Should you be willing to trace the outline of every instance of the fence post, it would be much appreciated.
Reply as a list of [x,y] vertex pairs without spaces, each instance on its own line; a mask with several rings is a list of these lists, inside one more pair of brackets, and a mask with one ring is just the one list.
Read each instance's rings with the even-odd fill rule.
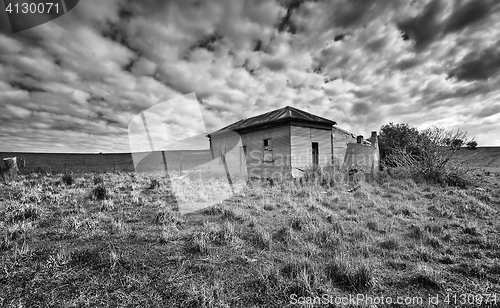
[[116,163],[114,160],[113,165],[113,173],[116,173]]
[[226,153],[223,153],[221,156],[221,158],[223,162],[224,168],[226,175],[227,178],[232,192],[234,195],[234,190],[232,181],[228,168],[226,160]]
[[181,174],[182,172],[182,166],[183,168],[182,163],[183,154],[181,152],[180,161],[180,167],[179,170]]

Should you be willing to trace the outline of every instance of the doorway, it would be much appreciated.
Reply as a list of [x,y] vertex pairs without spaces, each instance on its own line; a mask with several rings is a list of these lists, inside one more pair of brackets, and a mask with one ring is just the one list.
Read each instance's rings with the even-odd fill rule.
[[312,142],[312,162],[314,166],[318,165],[319,161],[319,146],[318,142]]

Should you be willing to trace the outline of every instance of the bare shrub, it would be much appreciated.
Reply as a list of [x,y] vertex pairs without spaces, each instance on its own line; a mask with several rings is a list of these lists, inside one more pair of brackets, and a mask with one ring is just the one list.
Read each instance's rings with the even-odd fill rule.
[[388,172],[396,178],[411,178],[418,182],[423,182],[454,186],[465,188],[473,183],[467,174],[467,170],[461,166],[461,162],[452,159],[454,155],[466,141],[467,133],[459,130],[455,131],[437,127],[433,127],[420,132],[411,130],[412,138],[411,143],[405,144],[392,144],[386,145],[385,152],[383,156],[383,164],[391,168]]

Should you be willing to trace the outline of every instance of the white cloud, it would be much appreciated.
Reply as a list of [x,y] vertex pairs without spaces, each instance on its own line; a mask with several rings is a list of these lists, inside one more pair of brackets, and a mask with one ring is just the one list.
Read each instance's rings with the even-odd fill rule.
[[7,105],[6,108],[9,113],[10,111],[10,115],[16,117],[20,118],[24,118],[30,115],[30,114],[29,110],[24,109],[16,106],[11,105]]
[[[487,75],[476,73],[470,63],[481,65],[496,47],[500,31],[499,13],[486,14],[481,20],[472,23],[454,12],[455,7],[444,4],[442,12],[435,11],[430,18],[440,23],[436,34],[417,23],[410,23],[412,32],[406,40],[400,23],[420,17],[430,0],[409,5],[391,0],[325,2],[306,1],[293,9],[273,0],[248,1],[232,0],[203,1],[196,5],[189,1],[152,1],[136,2],[90,0],[82,2],[68,14],[54,21],[15,35],[0,33],[0,129],[8,128],[12,138],[0,141],[12,149],[25,150],[41,149],[63,151],[129,151],[126,125],[139,112],[166,100],[193,92],[202,100],[203,117],[208,130],[214,130],[240,119],[289,105],[335,120],[340,126],[364,135],[389,122],[402,122],[421,127],[438,124],[451,128],[463,128],[478,136],[483,144],[497,144],[499,109],[494,106],[500,97],[500,78],[493,73],[500,71],[500,65],[493,61]],[[172,132],[183,133],[178,119],[172,118]],[[444,23],[452,17],[457,31],[447,31]],[[277,26],[281,22],[289,23],[280,32]]]

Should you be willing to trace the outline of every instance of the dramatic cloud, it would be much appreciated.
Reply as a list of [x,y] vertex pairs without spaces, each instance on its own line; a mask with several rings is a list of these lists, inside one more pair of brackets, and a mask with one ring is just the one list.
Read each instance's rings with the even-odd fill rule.
[[442,26],[440,18],[442,17],[445,7],[445,3],[441,0],[433,0],[427,4],[423,11],[419,15],[415,17],[399,23],[399,28],[413,40],[415,41],[415,46],[418,51],[426,47],[438,37],[442,31]]
[[[394,0],[220,0],[200,1],[196,0],[146,1],[118,0],[106,1],[89,0],[81,2],[67,14],[46,24],[13,35],[6,17],[0,19],[0,151],[111,152],[129,152],[127,127],[130,121],[142,111],[167,100],[194,92],[199,100],[207,131],[212,131],[238,120],[289,105],[335,120],[343,128],[365,135],[389,122],[407,123],[423,128],[437,124],[447,128],[467,130],[482,145],[500,145],[500,110],[498,106],[500,99],[500,2],[492,0],[465,0],[452,2],[441,0],[404,1]],[[171,134],[184,135],[181,123],[189,126],[183,117],[173,116],[164,121]]]
[[463,60],[450,72],[450,76],[454,76],[462,80],[485,80],[496,76],[500,71],[500,41],[495,45],[478,52],[476,51],[471,52],[463,58]]
[[481,22],[494,13],[498,10],[499,2],[492,0],[469,0],[469,1],[457,6],[447,19],[445,23],[445,32],[453,32],[461,30],[470,25],[476,23]]
[[449,34],[466,30],[476,30],[477,27],[483,25],[492,26],[486,22],[493,15],[497,14],[500,7],[500,2],[493,0],[479,0],[457,1],[452,6],[450,1],[438,0],[431,0],[418,15],[399,22],[398,26],[404,33],[405,39],[412,39],[415,43],[416,50],[420,51],[425,48],[438,39]]

